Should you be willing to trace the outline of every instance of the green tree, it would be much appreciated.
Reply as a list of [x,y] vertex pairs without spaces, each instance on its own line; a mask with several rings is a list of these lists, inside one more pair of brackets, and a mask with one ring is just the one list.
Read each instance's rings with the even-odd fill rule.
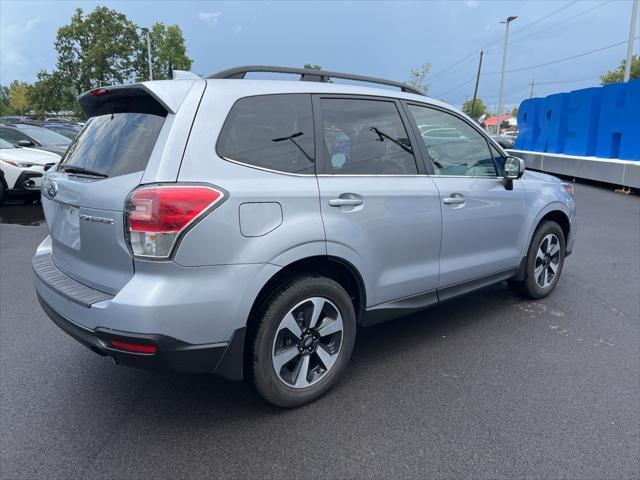
[[[305,63],[303,68],[305,69],[316,70],[322,70],[322,66],[317,64]],[[325,79],[326,83],[332,83],[334,82],[330,79],[332,78]]]
[[425,94],[428,94],[429,86],[426,82],[427,77],[431,69],[431,66],[428,62],[416,69],[412,69],[410,74],[410,78],[408,84],[413,87],[420,90]]
[[[617,69],[609,71],[600,77],[602,86],[603,85],[611,83],[623,82],[624,78],[624,72],[626,64],[626,59],[623,59],[620,63]],[[640,56],[636,55],[633,55],[631,65],[630,79],[640,79]]]
[[[154,80],[172,78],[172,72],[174,69],[179,70],[191,70],[192,59],[187,56],[185,41],[181,28],[177,25],[172,25],[166,26],[161,21],[153,25],[149,33],[150,38],[153,76]],[[136,65],[136,71],[138,79],[149,80],[148,63],[148,55],[146,37],[146,32],[143,28],[139,37],[135,63]]]
[[57,70],[50,74],[43,70],[37,73],[38,80],[33,84],[29,92],[29,101],[31,106],[35,111],[37,116],[41,116],[50,113],[64,111],[73,111],[78,113],[79,109],[75,98],[78,92],[66,80]]
[[14,81],[10,84],[9,91],[9,105],[13,111],[22,115],[29,111],[29,83],[18,81]]
[[473,99],[469,99],[465,101],[462,107],[462,111],[468,115],[475,120],[483,115],[488,114],[488,109],[484,102],[480,99],[476,97],[475,106],[474,108],[473,103]]
[[510,115],[513,117],[517,117],[518,115],[519,108],[517,107],[515,107],[511,110]]
[[134,73],[136,50],[139,44],[139,39],[136,29],[136,25],[123,14],[105,7],[98,6],[86,16],[81,8],[77,8],[71,19],[71,23],[58,29],[55,45],[58,54],[57,69],[65,80],[79,92],[94,88],[104,84],[119,84],[132,80]]
[[10,115],[13,112],[11,108],[10,103],[9,88],[5,86],[0,85],[0,116]]

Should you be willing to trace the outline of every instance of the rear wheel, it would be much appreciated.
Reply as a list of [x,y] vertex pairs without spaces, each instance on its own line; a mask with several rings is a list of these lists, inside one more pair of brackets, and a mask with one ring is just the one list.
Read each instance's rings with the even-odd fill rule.
[[542,298],[548,295],[555,287],[562,271],[565,255],[565,238],[562,229],[555,221],[545,221],[536,229],[528,251],[524,280],[520,282],[511,280],[509,284],[517,292],[534,299]]
[[6,198],[6,190],[3,183],[0,178],[0,204],[1,206],[4,202]]
[[328,278],[317,276],[301,276],[292,280],[282,289],[274,293],[267,301],[260,315],[260,323],[252,339],[251,358],[252,379],[258,393],[269,402],[282,407],[294,407],[308,403],[320,397],[335,384],[347,366],[354,344],[356,328],[355,311],[349,295],[338,283]]

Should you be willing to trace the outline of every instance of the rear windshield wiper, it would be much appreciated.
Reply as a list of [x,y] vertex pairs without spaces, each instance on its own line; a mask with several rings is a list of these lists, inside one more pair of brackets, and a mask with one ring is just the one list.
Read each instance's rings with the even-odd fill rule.
[[68,165],[62,165],[60,168],[61,171],[68,173],[74,173],[102,178],[108,178],[108,175],[103,173],[91,170],[76,166]]

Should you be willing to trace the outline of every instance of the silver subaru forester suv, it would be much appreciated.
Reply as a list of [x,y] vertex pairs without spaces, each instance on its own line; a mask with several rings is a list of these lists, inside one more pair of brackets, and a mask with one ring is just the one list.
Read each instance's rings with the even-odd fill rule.
[[[519,292],[533,299],[547,296],[556,285],[575,240],[575,206],[572,186],[542,173],[525,172],[523,160],[510,156],[463,113],[400,83],[370,77],[290,68],[255,66],[230,69],[205,79],[186,72],[176,72],[174,79],[94,89],[78,97],[89,120],[56,169],[43,178],[42,202],[50,234],[38,248],[33,260],[38,298],[45,312],[64,331],[95,352],[131,366],[212,373],[234,380],[249,379],[264,398],[279,406],[291,407],[307,403],[323,395],[346,370],[358,328],[389,320],[503,280]],[[294,73],[303,81],[247,80],[246,72]],[[333,84],[329,79],[357,80],[358,85]]]

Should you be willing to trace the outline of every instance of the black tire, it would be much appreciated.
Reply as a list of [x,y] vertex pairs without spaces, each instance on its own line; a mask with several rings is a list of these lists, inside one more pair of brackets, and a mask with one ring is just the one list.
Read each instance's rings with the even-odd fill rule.
[[[338,380],[346,368],[352,352],[356,334],[356,318],[353,304],[347,292],[336,282],[326,277],[310,275],[301,275],[291,279],[281,288],[271,294],[258,313],[258,324],[248,344],[250,358],[249,363],[250,377],[258,393],[268,402],[281,407],[295,407],[309,403],[324,395]],[[342,332],[340,336],[340,345],[335,363],[320,374],[313,384],[303,388],[292,388],[276,372],[272,357],[275,350],[276,335],[282,334],[281,323],[291,310],[304,301],[315,297],[322,297],[330,302],[331,308],[335,306],[342,319]],[[284,367],[296,370],[291,365],[298,362],[299,356]],[[318,360],[313,354],[309,354],[310,362]],[[301,345],[292,338],[287,340],[295,345]],[[315,373],[309,369],[310,374]]]
[[4,202],[6,198],[6,191],[1,178],[0,181],[0,204],[1,206]]
[[[509,280],[509,285],[515,292],[532,299],[539,299],[545,297],[551,293],[555,287],[561,275],[565,258],[565,237],[562,229],[555,221],[543,221],[536,229],[527,253],[526,266],[523,281]],[[558,241],[558,245],[559,249],[557,255],[550,255],[543,260],[539,259],[538,252],[540,248],[541,252],[546,246],[543,242],[547,242],[550,235],[555,237]],[[554,265],[556,265],[556,270],[551,279],[549,279]],[[546,279],[541,275],[545,275],[544,270],[548,271]],[[543,272],[536,276],[537,271]],[[546,266],[551,264],[551,268]],[[547,281],[548,285],[544,286]]]

